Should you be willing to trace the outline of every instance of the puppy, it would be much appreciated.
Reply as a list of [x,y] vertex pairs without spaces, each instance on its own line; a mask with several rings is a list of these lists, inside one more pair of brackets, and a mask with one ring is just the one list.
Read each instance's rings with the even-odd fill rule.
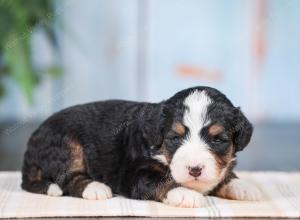
[[31,136],[25,156],[22,172],[22,188],[27,191],[55,196],[67,195],[92,200],[104,200],[112,197],[113,193],[134,199],[160,201],[173,206],[188,207],[201,207],[204,202],[204,195],[214,195],[230,199],[249,200],[258,200],[261,194],[252,186],[238,179],[232,170],[236,163],[236,152],[243,150],[249,142],[252,134],[252,125],[238,108],[234,107],[230,101],[218,90],[208,87],[194,87],[179,92],[169,99],[158,103],[146,103],[116,100],[98,102],[71,107],[54,114],[43,123]]

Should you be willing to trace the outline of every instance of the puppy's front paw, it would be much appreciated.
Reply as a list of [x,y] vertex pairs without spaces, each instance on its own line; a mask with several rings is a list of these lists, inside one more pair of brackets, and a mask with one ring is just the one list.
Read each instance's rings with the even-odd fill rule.
[[47,191],[47,195],[56,197],[64,195],[63,194],[63,192],[60,187],[56,184],[52,183],[53,184],[50,184]]
[[236,200],[256,201],[262,200],[262,196],[261,192],[257,187],[252,184],[240,179],[232,179],[227,185],[223,186],[217,194],[221,197]]
[[166,196],[166,199],[163,200],[164,203],[174,206],[188,208],[195,208],[202,207],[205,202],[205,199],[203,195],[196,191],[182,187],[178,187],[169,191]]
[[107,199],[112,198],[112,192],[109,186],[106,185],[102,183],[95,181],[93,181],[87,185],[82,194],[82,196],[84,199],[93,200],[103,200]]

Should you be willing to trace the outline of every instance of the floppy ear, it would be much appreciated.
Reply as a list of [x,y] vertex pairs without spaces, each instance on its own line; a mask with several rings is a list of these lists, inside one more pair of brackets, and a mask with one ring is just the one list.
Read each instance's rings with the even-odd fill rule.
[[236,150],[236,151],[240,151],[244,149],[248,144],[250,141],[252,134],[253,130],[253,126],[241,111],[240,108],[236,108],[235,111],[236,118],[234,132],[233,136],[233,140]]
[[164,136],[165,128],[167,127],[168,115],[168,110],[166,105],[162,102],[156,106],[148,109],[148,111],[140,121],[140,128],[142,132],[143,136],[147,141],[149,145],[157,146],[162,144]]

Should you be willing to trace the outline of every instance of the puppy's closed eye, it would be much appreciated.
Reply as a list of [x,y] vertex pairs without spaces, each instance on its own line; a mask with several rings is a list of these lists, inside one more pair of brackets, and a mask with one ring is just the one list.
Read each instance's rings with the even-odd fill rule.
[[183,138],[183,137],[180,136],[174,132],[170,132],[166,137],[164,141],[166,148],[171,151],[175,151],[179,146]]
[[212,150],[216,152],[217,153],[222,154],[220,155],[226,154],[230,146],[231,142],[230,138],[229,138],[224,132],[220,134],[212,137],[210,137],[210,141],[209,142]]
[[213,137],[211,141],[212,143],[213,144],[219,144],[228,143],[229,141],[229,139],[223,137],[215,136],[217,137]]
[[180,141],[182,138],[182,137],[178,135],[175,135],[169,138],[172,142],[176,142],[176,143]]

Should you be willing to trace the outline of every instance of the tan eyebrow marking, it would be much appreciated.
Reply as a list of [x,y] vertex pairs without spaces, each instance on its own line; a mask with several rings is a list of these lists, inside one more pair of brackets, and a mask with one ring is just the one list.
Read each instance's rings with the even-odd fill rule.
[[186,130],[183,124],[182,124],[178,122],[177,122],[173,125],[172,129],[178,134],[181,135],[181,136],[185,134]]
[[215,124],[211,126],[210,127],[208,130],[208,132],[212,135],[217,135],[221,133],[221,131],[222,133],[224,129],[221,125]]

